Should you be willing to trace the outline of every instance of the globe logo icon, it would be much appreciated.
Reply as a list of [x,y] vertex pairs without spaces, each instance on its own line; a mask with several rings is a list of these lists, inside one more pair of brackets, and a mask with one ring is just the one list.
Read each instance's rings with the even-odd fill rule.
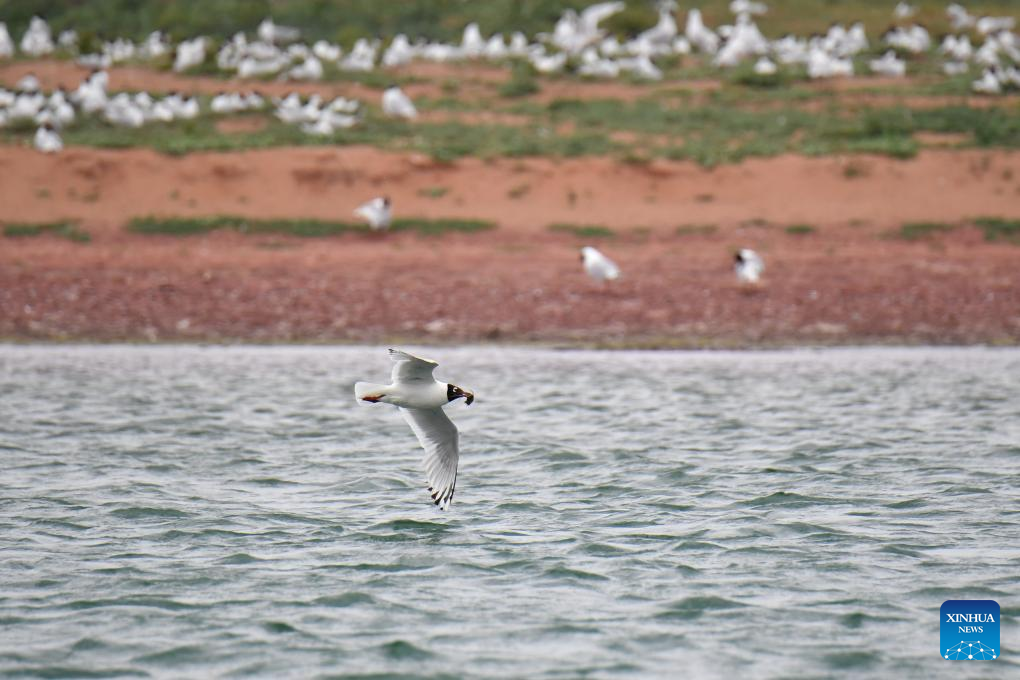
[[945,650],[944,658],[948,660],[993,660],[997,658],[997,654],[995,650],[984,644],[979,641],[961,641],[960,643]]

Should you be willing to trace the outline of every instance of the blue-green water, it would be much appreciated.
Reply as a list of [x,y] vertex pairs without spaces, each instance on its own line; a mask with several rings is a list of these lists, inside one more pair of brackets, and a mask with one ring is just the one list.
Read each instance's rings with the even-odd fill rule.
[[[461,471],[452,509],[444,515],[428,502],[417,441],[394,408],[354,404],[353,381],[386,379],[390,366],[383,348],[6,347],[0,353],[0,675],[12,677],[488,677],[529,678],[1020,677],[1020,352],[1015,350],[879,349],[737,353],[560,352],[534,349],[444,348],[426,352],[441,363],[437,376],[476,391],[477,402],[447,409],[461,429]],[[1002,655],[994,662],[946,662],[939,657],[939,608],[944,599],[996,599],[1002,607]]]

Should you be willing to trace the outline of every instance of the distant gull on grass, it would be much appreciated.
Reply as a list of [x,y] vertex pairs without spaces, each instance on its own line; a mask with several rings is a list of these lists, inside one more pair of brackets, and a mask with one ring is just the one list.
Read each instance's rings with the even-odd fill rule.
[[474,401],[474,394],[455,385],[437,381],[432,374],[438,363],[390,348],[389,353],[394,363],[390,385],[359,382],[355,384],[356,400],[372,403],[384,403],[396,405],[425,450],[425,465],[432,501],[443,510],[448,509],[455,491],[459,454],[459,435],[456,427],[441,408],[456,399],[463,398],[468,406]]
[[36,149],[44,153],[57,153],[63,149],[63,142],[58,132],[54,129],[50,123],[45,123],[37,129],[34,141],[34,145]]
[[377,231],[387,230],[390,225],[392,219],[391,204],[390,199],[384,196],[375,198],[358,207],[354,212],[355,215],[364,218],[368,223],[372,230]]
[[389,117],[411,120],[417,117],[418,113],[411,99],[397,86],[392,86],[385,90],[382,97],[382,106],[384,114]]

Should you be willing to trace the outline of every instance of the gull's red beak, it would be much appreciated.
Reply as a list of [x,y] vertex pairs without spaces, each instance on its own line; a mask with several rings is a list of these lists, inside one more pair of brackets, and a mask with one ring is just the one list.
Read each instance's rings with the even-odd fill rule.
[[467,405],[471,405],[473,402],[475,397],[473,393],[465,391],[464,393],[465,399],[465,401]]

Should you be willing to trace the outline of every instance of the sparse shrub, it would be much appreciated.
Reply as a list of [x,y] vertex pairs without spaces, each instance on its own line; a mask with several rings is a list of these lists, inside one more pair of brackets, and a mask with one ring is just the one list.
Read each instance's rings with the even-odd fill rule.
[[1010,219],[984,217],[976,219],[975,224],[983,230],[986,241],[993,242],[1003,240],[1020,246],[1020,219],[1008,220]]
[[527,194],[531,190],[530,184],[525,183],[513,187],[507,191],[507,196],[512,199],[516,200],[521,198]]
[[548,226],[548,230],[553,232],[570,234],[577,237],[586,238],[610,238],[615,236],[615,232],[611,228],[601,225],[580,225],[565,223],[555,223]]
[[14,238],[36,237],[46,234],[52,234],[79,243],[87,243],[91,241],[91,235],[87,232],[78,228],[76,223],[71,221],[59,221],[50,223],[10,223],[5,225],[3,232],[5,237]]
[[712,224],[708,224],[704,225],[682,225],[677,227],[675,233],[679,236],[706,236],[714,234],[717,232],[717,226]]
[[[126,228],[140,234],[187,236],[206,233],[219,229],[230,228],[246,234],[275,234],[302,237],[327,237],[352,232],[365,232],[369,229],[367,224],[307,219],[281,219],[259,220],[236,216],[221,216],[190,218],[171,217],[163,218],[149,216],[132,219]],[[402,218],[392,221],[391,231],[415,231],[423,235],[437,235],[449,232],[470,233],[495,228],[495,223],[486,220]]]
[[511,76],[499,89],[499,93],[502,97],[513,98],[528,96],[537,93],[540,89],[537,81],[535,72],[533,68],[529,63],[522,61],[518,61],[512,66]]
[[854,179],[866,176],[868,174],[866,166],[856,160],[852,160],[843,166],[843,176],[848,179]]
[[423,188],[418,191],[418,195],[434,199],[439,199],[446,195],[449,191],[448,187],[434,186]]
[[955,225],[937,222],[912,222],[903,224],[900,228],[898,235],[902,239],[914,241],[931,238],[939,234],[951,232],[955,227]]
[[435,219],[413,218],[401,218],[393,221],[391,231],[415,231],[422,235],[432,236],[449,232],[472,233],[494,229],[497,225],[491,221],[475,219],[464,219],[442,218]]

